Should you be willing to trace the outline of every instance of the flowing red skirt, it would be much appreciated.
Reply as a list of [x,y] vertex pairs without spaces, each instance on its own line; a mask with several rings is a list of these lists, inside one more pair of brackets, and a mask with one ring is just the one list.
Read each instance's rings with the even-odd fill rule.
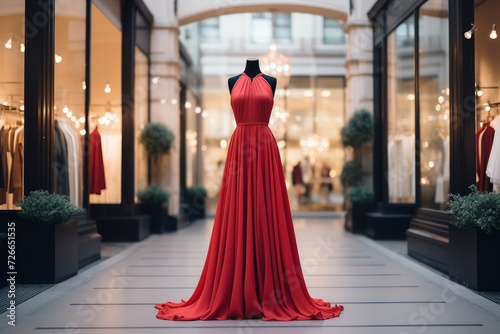
[[195,291],[187,301],[175,302],[171,301],[155,305],[158,319],[173,320],[202,320],[253,319],[286,321],[295,320],[325,319],[337,317],[344,308],[310,296],[305,284],[300,262],[281,160],[276,140],[268,126],[240,126],[235,129],[230,141],[212,233],[204,266]]

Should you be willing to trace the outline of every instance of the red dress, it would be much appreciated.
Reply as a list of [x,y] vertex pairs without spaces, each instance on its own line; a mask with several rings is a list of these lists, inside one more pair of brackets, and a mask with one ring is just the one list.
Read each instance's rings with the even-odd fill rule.
[[204,320],[253,319],[286,321],[295,320],[326,319],[337,317],[344,308],[341,304],[333,306],[328,302],[310,296],[306,287],[301,267],[279,149],[275,138],[268,125],[273,106],[273,93],[270,84],[260,74],[252,79],[243,73],[234,85],[231,96],[231,104],[237,125],[230,140],[209,248],[199,282],[192,296],[187,301],[162,303],[154,305],[159,311],[156,318],[168,320]]

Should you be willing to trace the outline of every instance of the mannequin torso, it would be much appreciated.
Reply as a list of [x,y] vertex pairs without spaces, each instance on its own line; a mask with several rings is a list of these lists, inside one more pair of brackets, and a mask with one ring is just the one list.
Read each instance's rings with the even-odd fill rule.
[[[257,58],[248,58],[246,62],[246,66],[244,72],[247,76],[253,80],[254,77],[261,73],[259,65],[259,62]],[[277,79],[273,77],[263,74],[262,76],[270,85],[272,89],[273,95],[274,96],[276,88],[277,83]],[[235,83],[243,74],[239,74],[228,79],[228,83],[230,94]]]

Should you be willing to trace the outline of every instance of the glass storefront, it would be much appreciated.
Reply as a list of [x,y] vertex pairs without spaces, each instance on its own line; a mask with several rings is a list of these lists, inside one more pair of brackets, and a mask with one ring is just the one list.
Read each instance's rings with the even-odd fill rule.
[[476,6],[474,13],[474,22],[480,29],[473,33],[475,53],[475,59],[476,131],[476,186],[481,191],[500,191],[500,145],[500,141],[496,140],[499,129],[498,124],[500,120],[500,86],[499,82],[500,72],[500,66],[497,55],[500,51],[497,35],[496,27],[500,5],[499,1],[485,1]]
[[1,155],[0,182],[0,210],[8,210],[21,209],[17,204],[24,194],[23,160],[24,142],[24,53],[25,49],[24,26],[25,7],[23,1],[14,2],[10,1],[0,1],[1,5],[5,7],[0,14],[0,34],[1,38],[0,53],[0,151]]
[[449,25],[447,0],[426,3],[419,10],[419,107],[420,129],[420,201],[423,208],[446,210],[448,200],[450,176],[450,114],[449,97],[450,93],[449,84]]
[[85,132],[85,91],[87,87],[85,80],[86,12],[86,1],[61,2],[57,1],[55,8],[55,50],[54,93],[55,145],[56,155],[54,191],[60,194],[68,195],[73,203],[81,207],[83,203],[83,173],[84,157],[83,144]]
[[388,134],[387,160],[388,170],[387,175],[389,203],[415,203],[415,197],[415,107],[414,57],[413,49],[414,37],[414,17],[412,15],[387,37],[387,122]]
[[116,204],[121,203],[122,167],[122,72],[122,31],[93,3],[92,8],[91,35],[91,77],[92,85],[90,102],[89,123],[90,135],[100,136],[103,160],[105,181],[105,189],[100,190],[98,186],[95,190],[101,193],[93,193],[91,186],[90,203],[95,204]]

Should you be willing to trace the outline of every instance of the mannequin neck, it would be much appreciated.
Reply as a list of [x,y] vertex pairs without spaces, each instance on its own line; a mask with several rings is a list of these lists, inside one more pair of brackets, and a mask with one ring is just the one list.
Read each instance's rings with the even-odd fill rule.
[[259,65],[259,60],[256,58],[248,58],[246,62],[246,66],[244,71],[246,75],[252,78],[261,73],[261,71]]

